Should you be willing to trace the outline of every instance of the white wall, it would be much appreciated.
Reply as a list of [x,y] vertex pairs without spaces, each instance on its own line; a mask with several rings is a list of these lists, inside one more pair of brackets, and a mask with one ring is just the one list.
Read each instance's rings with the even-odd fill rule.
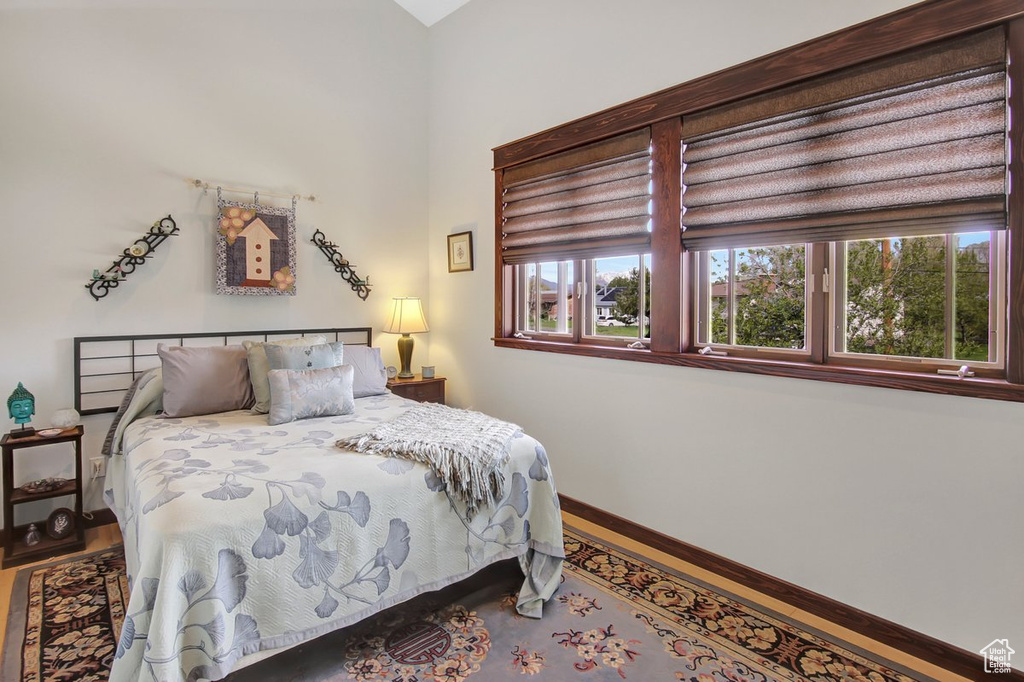
[[[732,0],[726,1],[616,0],[475,0],[430,29],[430,221],[431,361],[448,377],[452,403],[480,409],[520,423],[547,446],[561,491],[575,498],[823,594],[976,652],[997,636],[1024,643],[1024,523],[1024,456],[1024,407],[1018,404],[494,348],[490,340],[493,328],[493,185],[491,148],[606,107],[724,68],[910,4],[907,0]],[[474,228],[477,269],[469,274],[447,274],[444,236],[468,225]]]
[[[46,426],[54,410],[72,404],[72,337],[86,335],[370,325],[379,330],[392,295],[427,295],[426,230],[427,173],[426,68],[427,30],[396,4],[379,0],[303,2],[133,3],[90,3],[91,9],[0,9],[0,272],[6,284],[0,307],[0,400],[22,380],[37,398],[36,426]],[[188,187],[183,179],[192,176],[231,186],[318,195],[320,202],[298,204],[297,297],[244,297],[215,295],[215,197]],[[182,234],[165,242],[150,261],[105,299],[96,303],[84,287],[94,268],[103,268],[157,219],[172,213]],[[376,286],[366,303],[357,297],[309,241],[315,228],[322,229]],[[30,450],[18,455],[15,484],[50,475],[74,475],[66,457]],[[86,458],[96,456],[110,417],[88,417]],[[86,486],[86,509],[102,508],[99,486]],[[389,363],[398,362],[393,335],[379,337]],[[24,510],[18,524],[45,513],[48,508]],[[13,426],[4,410],[3,432]]]
[[[37,426],[71,400],[71,338],[77,335],[341,325],[381,325],[391,295],[427,295],[431,333],[417,338],[416,364],[429,358],[450,380],[451,401],[520,422],[548,446],[562,492],[746,564],[972,650],[1000,636],[1024,642],[1022,457],[1024,408],[1015,404],[492,348],[493,190],[490,147],[894,9],[907,0],[738,0],[711,2],[664,0],[475,0],[428,31],[393,3],[382,0],[274,3],[215,3],[137,3],[150,9],[36,9],[37,3],[8,3],[0,13],[0,266],[8,288],[0,308],[0,400],[21,380],[37,395]],[[300,204],[297,298],[220,297],[214,294],[213,199],[185,186],[187,176],[278,191],[316,193],[323,202]],[[83,288],[93,268],[103,267],[157,218],[172,212],[184,231],[107,299],[95,303]],[[306,240],[318,226],[378,285],[365,304],[351,293]],[[478,268],[473,273],[447,274],[444,235],[473,228]],[[47,475],[70,475],[56,455],[22,456],[16,483]],[[107,419],[89,417],[87,457],[96,454]],[[393,336],[380,336],[388,363],[396,362]],[[87,508],[101,507],[97,486],[87,487]]]

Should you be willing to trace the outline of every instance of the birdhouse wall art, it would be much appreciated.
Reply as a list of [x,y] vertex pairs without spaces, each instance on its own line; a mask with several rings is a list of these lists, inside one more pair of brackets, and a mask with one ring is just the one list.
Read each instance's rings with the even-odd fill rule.
[[218,199],[217,252],[217,290],[218,294],[243,295],[295,295],[296,252],[295,229],[295,203],[289,208],[278,208],[258,204],[258,197],[256,203],[238,203]]

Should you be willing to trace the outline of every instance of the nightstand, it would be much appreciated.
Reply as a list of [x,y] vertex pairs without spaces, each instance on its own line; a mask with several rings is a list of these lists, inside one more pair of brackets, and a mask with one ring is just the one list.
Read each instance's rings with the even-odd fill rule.
[[[17,439],[4,435],[0,442],[2,453],[4,527],[6,535],[2,568],[18,565],[57,555],[85,549],[85,539],[82,524],[82,492],[81,450],[84,429],[81,424],[52,437],[33,436]],[[13,487],[15,451],[33,447],[71,442],[74,446],[75,478],[56,489],[46,492],[31,494]],[[35,522],[40,535],[40,541],[32,546],[25,545],[23,541],[28,525],[14,527],[14,509],[16,505],[63,496],[74,496],[74,532],[59,540],[49,537],[46,532],[46,519]]]
[[420,374],[416,374],[413,378],[407,379],[394,378],[387,381],[387,388],[397,395],[420,402],[431,402],[445,404],[445,377],[436,376],[432,378],[424,379]]

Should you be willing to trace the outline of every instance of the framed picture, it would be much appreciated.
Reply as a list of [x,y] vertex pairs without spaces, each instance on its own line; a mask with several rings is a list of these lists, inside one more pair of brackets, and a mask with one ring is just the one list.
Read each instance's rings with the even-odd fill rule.
[[473,259],[472,232],[467,231],[454,234],[448,235],[448,272],[459,272],[470,271],[474,270]]
[[64,508],[59,508],[51,513],[47,521],[46,528],[46,532],[49,537],[56,540],[64,539],[70,535],[75,531],[75,515],[70,509]]
[[270,296],[275,295],[295,295],[296,251],[294,206],[290,208],[275,208],[256,203],[229,202],[219,198],[218,203],[217,260],[217,294]]

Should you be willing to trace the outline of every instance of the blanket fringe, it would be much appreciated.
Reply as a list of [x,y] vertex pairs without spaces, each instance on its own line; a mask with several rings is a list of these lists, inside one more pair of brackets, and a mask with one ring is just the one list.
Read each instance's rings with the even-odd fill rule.
[[413,408],[394,420],[379,426],[366,433],[337,441],[337,446],[363,453],[403,458],[426,464],[447,487],[449,494],[465,503],[470,514],[475,513],[480,507],[492,505],[500,499],[505,486],[504,466],[508,460],[512,439],[521,430],[517,425],[495,419],[480,413],[433,404],[424,404]]

